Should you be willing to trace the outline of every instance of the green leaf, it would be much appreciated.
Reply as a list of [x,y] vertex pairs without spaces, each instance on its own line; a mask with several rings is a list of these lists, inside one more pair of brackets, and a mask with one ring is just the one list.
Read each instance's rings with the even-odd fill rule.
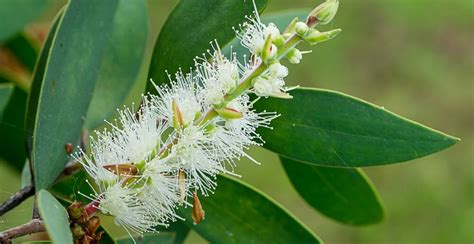
[[1,137],[0,144],[0,157],[9,162],[13,167],[19,171],[22,170],[27,155],[25,145],[24,137],[26,102],[27,104],[27,94],[24,90],[17,86],[15,86],[12,93],[9,101],[3,111],[3,113],[0,117],[0,133]]
[[242,182],[223,176],[218,176],[218,189],[215,194],[208,197],[200,197],[200,200],[206,214],[205,219],[197,225],[192,224],[191,212],[191,208],[179,208],[180,215],[186,217],[186,224],[212,243],[321,243],[320,239],[290,213],[273,200],[261,192]]
[[37,190],[49,187],[56,177],[62,170],[68,158],[64,148],[65,143],[77,144],[83,122],[83,118],[86,114],[99,73],[99,68],[103,57],[103,53],[107,45],[118,1],[110,0],[95,1],[89,0],[71,0],[67,6],[58,24],[56,32],[50,32],[48,39],[54,36],[50,43],[51,48],[44,48],[35,73],[29,99],[27,113],[27,144],[29,148],[34,171],[35,186]]
[[347,168],[339,168],[323,167],[299,162],[284,157],[280,157],[285,170],[293,186],[308,204],[323,214],[340,222],[353,225],[365,225],[377,223],[383,219],[384,213],[383,206],[374,187],[366,175],[361,169]]
[[147,46],[148,28],[148,18],[146,0],[119,0],[117,10],[114,19],[111,36],[100,67],[99,75],[89,110],[85,122],[85,127],[91,129],[96,128],[104,123],[104,119],[110,118],[116,111],[128,94],[136,79],[144,59],[146,44]]
[[40,190],[38,193],[37,203],[39,212],[43,221],[43,223],[49,236],[54,243],[60,243],[62,244],[73,243],[72,233],[69,228],[69,224],[68,215],[66,210],[57,199],[54,198],[50,193],[45,190]]
[[31,175],[30,166],[28,161],[27,160],[24,164],[23,168],[21,172],[21,188],[32,185],[32,179]]
[[[245,15],[250,15],[254,9],[251,1],[233,0],[224,1],[220,0],[213,0],[191,1],[179,1],[176,7],[169,16],[161,30],[154,49],[149,71],[149,77],[153,79],[156,84],[162,84],[168,82],[166,71],[170,74],[176,73],[180,67],[186,72],[194,65],[194,58],[201,55],[211,48],[210,41],[217,40],[222,47],[236,36],[232,27],[238,27],[238,25],[245,21]],[[256,0],[256,4],[259,11],[263,11],[269,0]],[[147,92],[156,93],[153,85],[150,81],[147,85]]]
[[255,106],[257,110],[277,111],[282,116],[272,121],[273,130],[263,129],[259,131],[266,142],[265,147],[285,157],[315,165],[343,167],[359,167],[381,165],[406,161],[434,153],[444,149],[456,143],[458,139],[452,137],[401,117],[382,108],[348,95],[332,91],[320,89],[303,88],[290,91],[294,98],[290,100],[285,100],[269,98],[257,102]]
[[34,20],[38,17],[47,6],[51,0],[0,0],[0,16],[2,16],[2,20],[0,23],[0,42],[4,42],[8,38],[19,32],[23,29],[25,25]]
[[151,234],[145,234],[142,238],[136,237],[135,236],[135,241],[131,238],[128,236],[122,237],[117,239],[117,243],[120,244],[135,244],[133,243],[140,244],[151,244],[155,243],[166,244],[174,244],[175,242],[176,235],[175,233],[165,232],[159,232],[161,233]]
[[2,118],[1,114],[3,114],[4,109],[10,99],[11,95],[13,92],[14,86],[11,84],[0,84],[0,118]]

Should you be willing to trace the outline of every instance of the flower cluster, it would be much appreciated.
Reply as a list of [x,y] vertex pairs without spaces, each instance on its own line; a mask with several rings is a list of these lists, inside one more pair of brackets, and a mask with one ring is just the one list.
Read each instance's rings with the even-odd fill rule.
[[[237,159],[246,157],[254,161],[245,151],[252,145],[261,145],[263,141],[256,131],[260,126],[270,128],[270,121],[279,116],[274,112],[256,112],[252,105],[258,100],[250,97],[266,97],[291,98],[285,85],[284,79],[288,74],[288,69],[279,62],[286,57],[292,64],[300,61],[302,52],[295,48],[297,44],[304,41],[313,44],[332,38],[339,30],[320,33],[313,28],[318,22],[327,23],[334,15],[338,2],[333,0],[328,0],[313,11],[304,23],[294,19],[282,34],[273,22],[267,25],[261,22],[257,12],[236,31],[242,45],[251,52],[250,60],[244,63],[238,61],[236,53],[228,58],[223,55],[217,43],[212,44],[214,50],[196,60],[195,68],[189,73],[179,72],[171,77],[168,85],[156,86],[157,94],[144,96],[138,111],[126,108],[120,111],[118,120],[110,124],[111,129],[97,132],[91,143],[89,156],[84,153],[78,154],[76,158],[95,182],[97,187],[94,195],[88,196],[102,213],[114,216],[117,224],[123,226],[130,234],[154,231],[157,225],[166,225],[170,222],[180,218],[175,211],[176,207],[181,204],[193,205],[193,220],[198,224],[205,216],[196,194],[207,196],[215,191],[217,174],[233,174]],[[193,198],[193,204],[188,203],[188,198]]]

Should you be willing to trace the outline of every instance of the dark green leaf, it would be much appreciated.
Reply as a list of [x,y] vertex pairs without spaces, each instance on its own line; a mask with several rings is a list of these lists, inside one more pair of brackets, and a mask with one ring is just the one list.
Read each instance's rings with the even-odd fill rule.
[[85,127],[91,129],[103,124],[104,120],[112,116],[128,94],[136,79],[144,57],[148,34],[148,18],[146,0],[119,0],[116,14],[115,14],[112,33],[100,67],[99,76],[86,119],[85,123]]
[[212,243],[321,243],[320,239],[290,213],[272,199],[248,185],[239,181],[231,179],[227,177],[218,176],[218,189],[215,194],[208,197],[199,197],[206,214],[205,219],[198,225],[193,224],[191,216],[191,208],[182,208],[178,211],[186,218],[186,224]]
[[157,230],[161,232],[168,232],[175,233],[175,235],[174,244],[182,244],[186,238],[190,230],[190,228],[182,221],[175,221],[177,222],[172,222],[168,227],[158,226]]
[[21,188],[23,188],[27,186],[32,185],[32,180],[31,175],[30,166],[28,161],[27,160],[24,164],[23,168],[21,172]]
[[384,213],[382,204],[371,182],[361,169],[347,168],[337,168],[323,167],[299,162],[284,157],[280,157],[285,170],[292,184],[305,201],[321,213],[331,218],[346,224],[359,225],[363,225],[372,224],[380,222],[383,218]]
[[0,144],[0,157],[9,162],[13,167],[19,171],[22,170],[26,157],[26,150],[24,138],[25,131],[24,130],[26,105],[27,99],[27,93],[22,89],[17,86],[15,86],[10,99],[3,112],[3,116],[0,116],[0,133],[1,137]]
[[147,234],[142,237],[144,238],[135,237],[135,241],[134,241],[128,236],[122,237],[117,239],[117,243],[120,244],[135,244],[133,243],[142,244],[151,244],[155,243],[164,244],[174,244],[176,235],[175,233],[165,232],[159,232],[161,233],[151,234]]
[[[166,83],[168,80],[165,70],[173,75],[181,67],[185,73],[194,63],[194,58],[201,55],[211,48],[210,42],[216,40],[223,46],[235,37],[235,33],[231,27],[238,27],[238,25],[245,21],[245,15],[251,15],[253,10],[252,1],[232,0],[225,1],[219,0],[213,0],[191,1],[179,1],[177,5],[168,18],[161,31],[158,38],[154,49],[148,76],[153,79],[156,84]],[[259,11],[263,11],[269,0],[256,0],[257,7]],[[147,85],[147,92],[156,92],[150,81]]]
[[[0,84],[0,115],[3,114],[4,109],[10,99],[12,92],[13,94],[14,86],[11,84]],[[1,119],[3,117],[1,116],[0,116]]]
[[54,243],[60,243],[62,244],[73,243],[72,233],[69,228],[69,224],[68,215],[66,210],[57,199],[54,198],[50,193],[45,190],[40,190],[38,193],[37,203],[38,205],[38,209],[43,221],[43,223],[49,236]]
[[2,16],[2,20],[0,23],[0,42],[4,42],[6,39],[19,32],[23,29],[25,25],[34,20],[38,17],[47,6],[50,0],[2,0],[0,3],[0,16]]
[[[107,45],[118,1],[110,0],[95,1],[89,0],[71,0],[64,11],[57,28],[57,32],[51,32],[50,36],[54,34],[54,39],[50,43],[49,54],[47,48],[43,49],[35,74],[28,104],[27,122],[27,144],[29,148],[34,171],[35,186],[37,190],[49,187],[56,177],[62,170],[68,158],[64,148],[66,143],[77,145],[84,117],[87,111],[98,76],[103,53]],[[48,55],[44,61],[44,55]]]
[[285,157],[315,165],[345,167],[357,167],[381,165],[406,161],[428,155],[444,149],[456,143],[458,139],[452,137],[401,117],[384,109],[351,96],[329,90],[305,88],[292,91],[294,99],[290,100],[272,99],[274,98],[264,99],[256,103],[257,110],[277,111],[282,116],[271,123],[275,130],[261,130],[260,132],[266,142],[265,147]]

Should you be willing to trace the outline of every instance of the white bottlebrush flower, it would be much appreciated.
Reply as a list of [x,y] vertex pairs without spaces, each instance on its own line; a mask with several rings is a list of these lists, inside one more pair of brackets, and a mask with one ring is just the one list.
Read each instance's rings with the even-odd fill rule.
[[174,221],[177,219],[183,219],[175,213],[176,204],[179,200],[178,189],[178,181],[177,176],[173,174],[173,170],[170,166],[166,165],[164,161],[159,159],[155,159],[147,163],[143,176],[144,181],[146,182],[141,190],[139,197],[144,204],[153,215],[158,224],[166,226],[168,221]]
[[169,126],[173,126],[173,101],[175,101],[180,110],[183,119],[184,125],[191,124],[197,116],[203,112],[202,99],[199,95],[202,88],[200,87],[198,78],[191,73],[183,74],[181,71],[176,74],[175,79],[177,80],[172,80],[169,85],[155,86],[157,91],[158,95],[152,95],[151,98],[152,104],[158,109],[157,118],[167,122]]
[[169,165],[173,167],[175,172],[182,170],[184,171],[187,179],[187,188],[200,190],[206,196],[214,190],[216,185],[215,180],[216,175],[223,172],[224,170],[215,157],[216,150],[212,146],[212,140],[205,132],[205,127],[192,125],[185,128],[179,133],[175,134],[176,142],[171,148],[167,156],[163,160]]
[[101,193],[96,193],[95,200],[98,200],[100,203],[97,208],[104,214],[110,215],[114,216],[114,220],[117,225],[121,226],[131,235],[133,233],[142,235],[146,232],[154,231],[153,227],[158,224],[148,207],[138,198],[139,190],[132,185],[124,186],[123,181],[118,181],[114,184],[101,186],[102,190]]
[[257,77],[253,80],[253,89],[254,93],[258,96],[269,97],[269,96],[273,97],[284,98],[291,98],[293,97],[285,92],[291,89],[285,88],[285,81],[282,79],[288,75],[288,69],[284,66],[277,62],[270,65],[268,69],[261,75]]
[[[237,36],[241,41],[241,45],[245,47],[253,54],[260,54],[263,50],[266,38],[271,35],[273,41],[276,38],[280,37],[280,32],[274,23],[270,23],[267,25],[263,24],[260,20],[258,13],[256,13],[254,17],[247,17],[247,22],[246,22],[240,26],[240,31],[237,31]],[[273,47],[275,50],[276,52],[276,47]]]
[[97,181],[109,181],[117,179],[117,176],[102,167],[108,165],[131,163],[137,163],[147,158],[154,149],[162,145],[161,137],[167,127],[163,124],[157,123],[157,109],[153,107],[148,99],[144,97],[139,111],[135,113],[129,109],[125,109],[119,112],[119,120],[114,124],[108,123],[112,126],[112,130],[105,130],[101,132],[96,132],[96,138],[91,137],[91,150],[92,158],[81,152],[81,157],[75,155],[76,160],[81,163],[89,174]]
[[243,67],[239,63],[235,55],[232,56],[231,59],[226,58],[221,52],[217,43],[213,53],[211,53],[210,61],[208,62],[206,57],[200,58],[196,64],[197,71],[203,83],[202,96],[206,105],[218,105],[224,101],[224,96],[234,90],[238,84]]
[[215,120],[214,123],[215,128],[209,133],[212,138],[212,145],[216,152],[216,156],[226,169],[225,173],[232,173],[235,166],[236,166],[235,161],[240,159],[242,157],[246,157],[257,163],[256,161],[245,152],[251,145],[261,145],[263,141],[256,131],[259,127],[271,128],[269,126],[272,119],[279,117],[273,112],[256,112],[252,107],[252,103],[249,99],[248,95],[243,95],[228,104],[228,108],[230,108],[240,112],[243,116],[240,118],[227,120],[220,117]]

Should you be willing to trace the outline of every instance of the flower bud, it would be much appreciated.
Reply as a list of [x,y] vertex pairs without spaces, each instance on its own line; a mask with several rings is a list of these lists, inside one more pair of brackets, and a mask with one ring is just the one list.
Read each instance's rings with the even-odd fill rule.
[[199,199],[196,193],[193,193],[193,203],[192,216],[194,223],[194,224],[198,224],[203,220],[205,219],[205,212],[203,209]]
[[243,117],[243,114],[239,111],[235,109],[231,108],[224,108],[220,109],[217,109],[215,110],[219,115],[220,116],[225,119],[238,119]]
[[301,36],[305,36],[309,29],[309,27],[303,22],[297,22],[295,26],[295,30],[298,35]]
[[71,231],[74,239],[78,239],[82,238],[85,234],[85,232],[81,226],[76,224],[72,228],[71,226]]
[[89,234],[94,234],[96,231],[100,226],[100,221],[99,217],[95,216],[94,216],[90,218],[87,224],[87,229]]
[[275,59],[277,52],[277,48],[272,42],[272,35],[268,35],[265,41],[265,42],[262,53],[262,60],[266,63],[267,63],[272,60]]
[[285,29],[283,33],[285,34],[283,35],[287,34],[291,34],[290,35],[294,33],[296,30],[295,31],[296,25],[298,22],[298,17],[295,17]]
[[179,194],[179,202],[181,205],[184,201],[186,196],[186,185],[185,187],[186,181],[186,175],[184,171],[183,170],[179,170],[178,176]]
[[315,45],[315,44],[329,40],[333,38],[338,35],[341,31],[341,29],[335,29],[333,30],[324,32],[320,32],[316,30],[310,30],[310,32],[308,34],[304,39],[305,41],[311,45]]
[[288,74],[288,68],[284,66],[277,62],[272,64],[271,64],[268,70],[270,76],[276,78],[283,78],[287,76]]
[[184,122],[183,121],[183,117],[181,112],[176,101],[174,99],[172,102],[173,121],[173,127],[176,129],[178,129],[182,127]]
[[82,215],[84,212],[84,207],[82,203],[80,202],[73,202],[67,209],[67,211],[69,215],[70,219],[74,220],[78,220]]
[[102,167],[118,176],[124,176],[122,175],[128,176],[132,176],[137,174],[138,173],[138,169],[134,164],[128,163],[124,163],[120,164],[115,164],[103,165]]
[[323,25],[327,24],[332,21],[337,12],[339,4],[339,0],[325,0],[327,1],[323,3],[318,6],[312,11],[310,13],[308,16],[307,21],[308,26],[312,27],[319,23]]
[[299,50],[295,48],[293,48],[286,54],[286,58],[290,61],[289,62],[293,64],[298,64],[302,58],[302,52]]

